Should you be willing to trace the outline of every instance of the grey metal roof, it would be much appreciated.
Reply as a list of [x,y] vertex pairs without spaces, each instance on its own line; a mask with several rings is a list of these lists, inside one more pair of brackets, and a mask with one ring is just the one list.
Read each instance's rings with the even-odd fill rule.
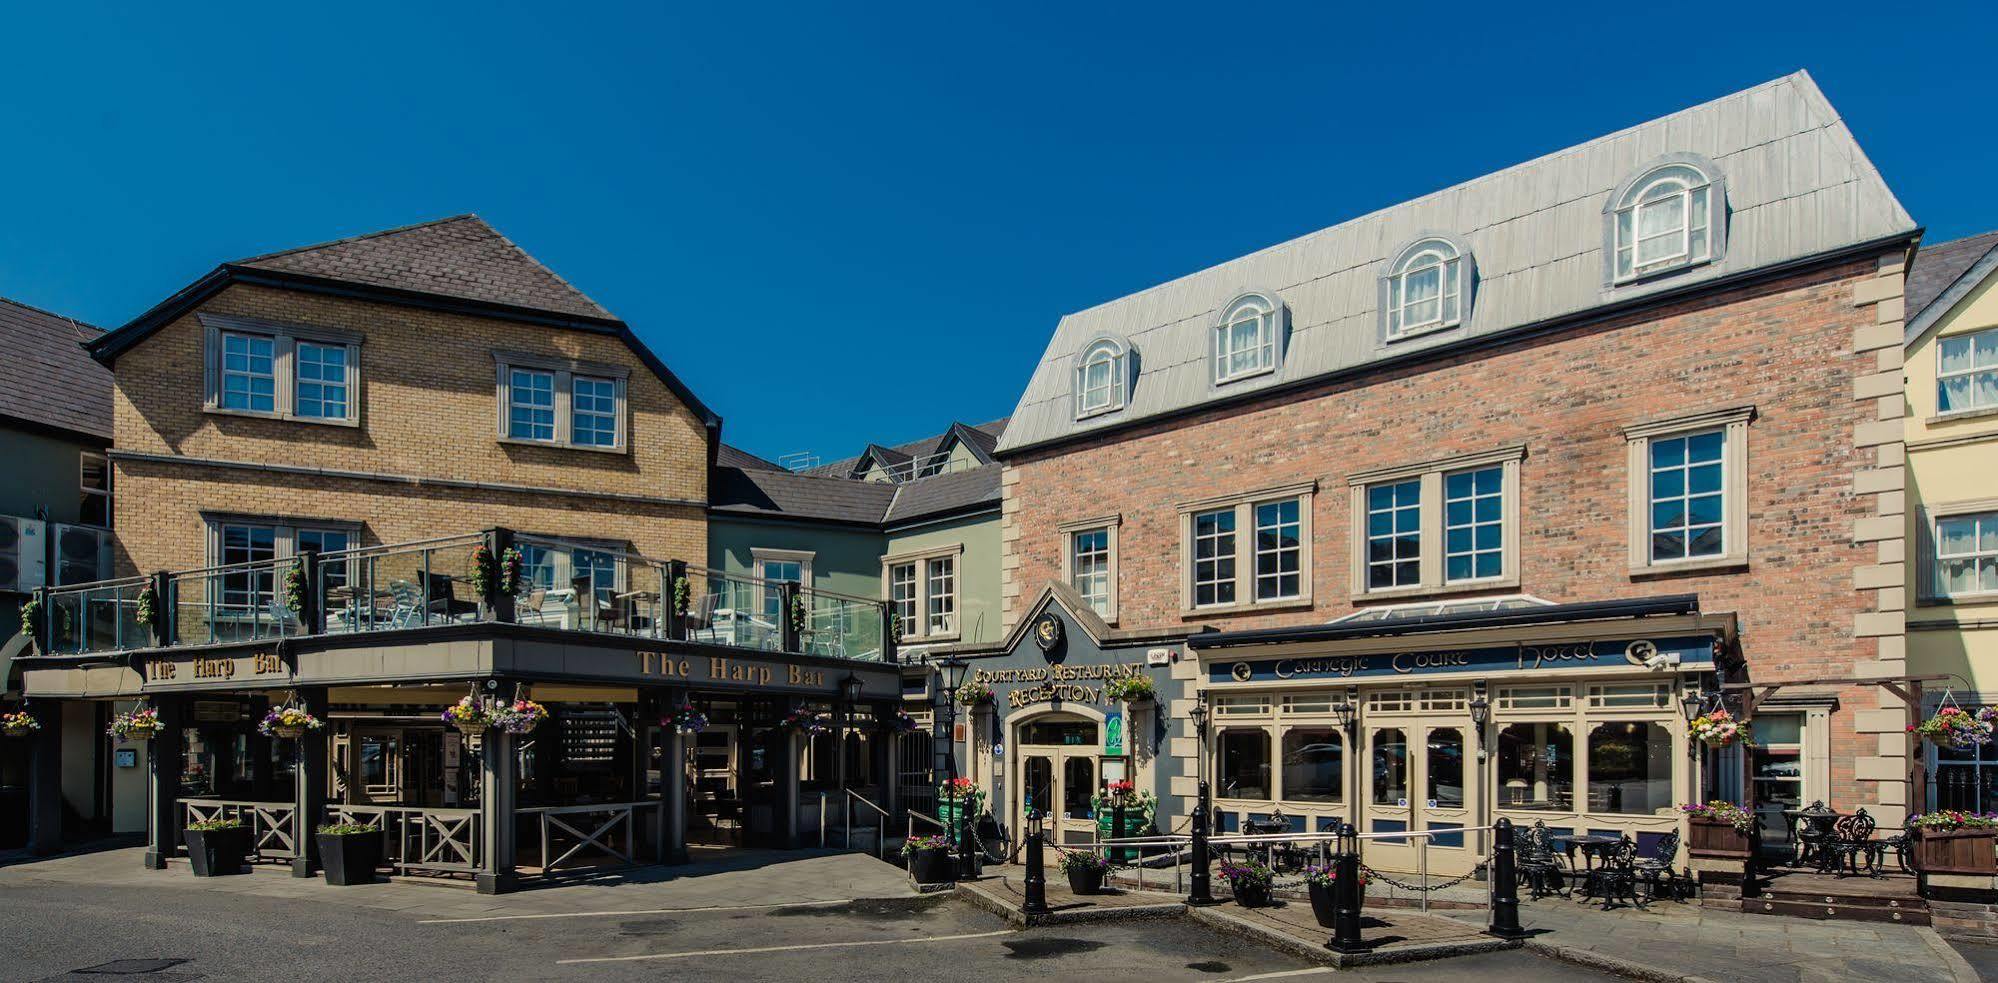
[[[997,447],[1002,454],[1419,352],[1447,347],[1614,303],[1701,285],[1745,272],[1913,232],[1915,226],[1810,77],[1800,72],[1296,239],[1062,318]],[[1603,208],[1618,185],[1668,154],[1700,154],[1718,166],[1729,210],[1725,252],[1713,263],[1634,284],[1604,286]],[[1378,277],[1388,256],[1424,235],[1447,235],[1468,244],[1475,261],[1474,301],[1465,327],[1384,345],[1377,334]],[[1216,387],[1211,380],[1209,330],[1223,305],[1251,289],[1271,293],[1288,308],[1290,334],[1276,372]],[[1138,353],[1139,372],[1124,409],[1079,421],[1074,418],[1072,361],[1089,342],[1104,336],[1127,339]]]
[[92,360],[82,344],[99,336],[102,330],[62,316],[0,297],[0,351],[7,355],[0,359],[0,416],[99,438],[108,443],[112,436],[112,377],[110,371]]
[[1911,344],[1938,318],[1973,289],[1998,266],[1998,230],[1919,248],[1909,271],[1905,291],[1906,343]]

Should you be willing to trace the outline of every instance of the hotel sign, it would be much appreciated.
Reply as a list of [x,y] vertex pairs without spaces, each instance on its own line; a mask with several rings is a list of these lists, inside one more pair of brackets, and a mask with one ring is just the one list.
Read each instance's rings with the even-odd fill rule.
[[1071,666],[1057,665],[995,669],[979,669],[973,673],[971,682],[983,685],[1014,683],[1035,684],[1011,690],[1005,695],[1009,708],[1019,708],[1041,703],[1075,702],[1086,703],[1102,702],[1104,698],[1101,682],[1144,674],[1145,668],[1140,662],[1129,662]]
[[1550,644],[1522,644],[1474,648],[1353,655],[1231,661],[1217,659],[1208,666],[1210,683],[1383,678],[1517,670],[1559,673],[1579,670],[1641,667],[1649,658],[1677,655],[1680,666],[1711,664],[1713,639],[1709,635],[1661,639],[1619,640]]

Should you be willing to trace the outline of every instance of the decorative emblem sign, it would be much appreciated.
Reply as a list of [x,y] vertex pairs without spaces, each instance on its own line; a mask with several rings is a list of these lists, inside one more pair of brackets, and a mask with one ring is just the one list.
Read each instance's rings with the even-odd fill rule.
[[1239,662],[1234,664],[1231,670],[1231,674],[1234,679],[1238,681],[1246,682],[1250,680],[1253,674],[1253,669],[1247,662]]
[[1062,621],[1052,613],[1044,613],[1034,622],[1033,635],[1036,644],[1045,652],[1051,651],[1061,643],[1064,635],[1064,627]]
[[1648,640],[1637,640],[1632,642],[1626,647],[1625,656],[1627,661],[1634,665],[1643,665],[1648,661],[1658,655],[1658,648],[1656,644]]

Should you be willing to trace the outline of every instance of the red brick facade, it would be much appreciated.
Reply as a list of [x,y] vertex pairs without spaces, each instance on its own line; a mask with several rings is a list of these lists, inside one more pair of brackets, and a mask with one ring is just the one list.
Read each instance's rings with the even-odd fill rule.
[[[1743,653],[1757,682],[1850,675],[1876,656],[1873,639],[1856,637],[1855,618],[1872,610],[1871,598],[1854,590],[1854,571],[1877,561],[1875,544],[1855,542],[1855,523],[1875,514],[1872,497],[1855,494],[1855,473],[1891,464],[1855,442],[1855,432],[1875,419],[1875,403],[1855,401],[1855,379],[1877,371],[1872,353],[1855,354],[1855,333],[1875,327],[1875,311],[1855,303],[1857,286],[1882,274],[1883,258],[1871,257],[1461,355],[1453,355],[1019,455],[1008,463],[1009,595],[1016,605],[1063,572],[1064,521],[1118,515],[1119,628],[1213,624],[1225,630],[1324,622],[1351,611],[1349,473],[1525,445],[1520,471],[1520,581],[1516,591],[1562,603],[1697,592],[1704,611],[1737,613]],[[1752,404],[1756,414],[1747,431],[1748,562],[1745,568],[1699,573],[1633,575],[1630,564],[1626,425]],[[1181,612],[1181,502],[1315,480],[1311,542],[1312,604],[1289,609],[1214,616]],[[1874,786],[1855,782],[1854,760],[1878,753],[1873,736],[1855,734],[1850,713],[1833,716],[1831,793],[1836,802],[1871,801]],[[1842,711],[1881,706],[1873,687],[1849,687],[1839,694]]]

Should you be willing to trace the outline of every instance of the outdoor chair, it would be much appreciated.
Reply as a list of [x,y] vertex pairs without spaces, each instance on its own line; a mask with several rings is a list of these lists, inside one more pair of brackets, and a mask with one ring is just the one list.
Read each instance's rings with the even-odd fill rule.
[[1861,873],[1860,866],[1864,861],[1867,875],[1876,879],[1885,876],[1878,870],[1884,853],[1884,844],[1872,838],[1878,823],[1861,807],[1855,814],[1842,817],[1833,824],[1831,837],[1824,845],[1827,867],[1825,871],[1841,878]]
[[479,601],[459,599],[456,595],[457,579],[445,574],[425,574],[429,585],[427,613],[439,616],[447,622],[458,621],[461,616],[476,620],[479,609]]
[[1584,898],[1601,897],[1603,904],[1602,910],[1609,911],[1618,900],[1627,900],[1633,908],[1644,908],[1646,903],[1637,896],[1636,885],[1638,881],[1636,843],[1626,834],[1615,846],[1604,852],[1598,865],[1589,873]]
[[1902,873],[1913,874],[1914,870],[1912,864],[1912,856],[1916,848],[1917,831],[1914,824],[1915,814],[1910,813],[1900,830],[1896,835],[1878,839],[1877,861],[1884,864],[1886,851],[1892,850],[1894,854],[1897,867]]
[[1634,863],[1635,874],[1639,883],[1644,885],[1647,900],[1655,900],[1659,897],[1680,898],[1685,888],[1673,867],[1680,845],[1680,833],[1676,829],[1669,832],[1659,839],[1648,856],[1639,856]]
[[1514,826],[1515,868],[1527,881],[1531,899],[1537,900],[1550,894],[1564,895],[1564,870],[1558,853],[1553,849],[1550,832],[1543,821],[1536,820],[1531,827]]
[[396,628],[412,627],[418,622],[421,609],[421,595],[414,584],[408,581],[396,580],[390,582],[389,589],[392,605],[389,618],[390,626]]

